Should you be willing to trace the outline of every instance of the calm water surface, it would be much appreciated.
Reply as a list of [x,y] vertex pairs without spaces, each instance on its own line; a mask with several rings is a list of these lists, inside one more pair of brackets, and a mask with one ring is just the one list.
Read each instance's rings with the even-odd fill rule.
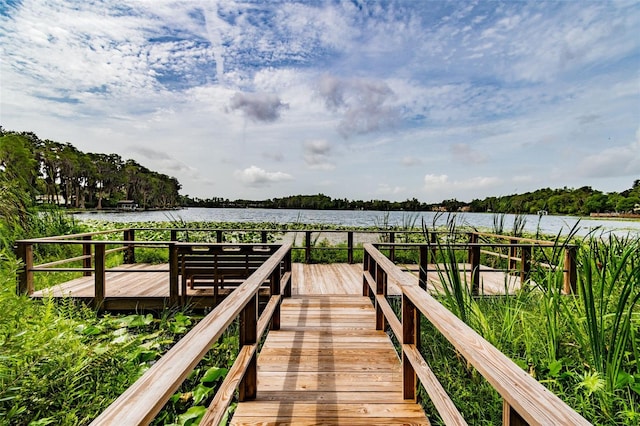
[[[366,227],[386,224],[396,226],[411,225],[420,226],[422,220],[431,227],[436,219],[436,226],[446,225],[447,219],[455,216],[446,214],[438,216],[433,212],[402,212],[322,210],[266,209],[191,208],[180,209],[182,210],[168,211],[130,212],[114,213],[82,213],[75,216],[81,220],[101,220],[115,222],[165,222],[170,221],[199,222],[266,222],[274,225],[296,223],[338,225],[353,227]],[[538,228],[541,233],[555,235],[559,233],[566,234],[578,223],[580,235],[585,235],[595,229],[599,232],[614,232],[618,234],[629,234],[640,235],[640,220],[626,220],[578,218],[567,216],[550,216],[526,215],[525,231],[535,233]],[[456,213],[455,218],[456,224],[488,230],[493,229],[495,219],[500,216],[492,213]],[[514,223],[515,215],[504,215],[504,231],[512,230]]]

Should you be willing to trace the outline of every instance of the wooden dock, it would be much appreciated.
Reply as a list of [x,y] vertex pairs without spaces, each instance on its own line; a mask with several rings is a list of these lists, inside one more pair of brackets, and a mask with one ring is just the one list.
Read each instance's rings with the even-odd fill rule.
[[[255,400],[240,403],[230,423],[234,425],[272,425],[281,424],[314,425],[429,425],[423,410],[416,402],[403,400],[401,363],[391,341],[385,332],[375,329],[375,310],[368,298],[354,295],[312,295],[304,294],[285,299],[282,304],[280,330],[270,331],[258,357],[258,372],[257,395]],[[342,283],[336,282],[338,292]]]
[[[112,310],[121,305],[125,309],[152,307],[156,305],[162,307],[168,303],[169,293],[169,264],[133,264],[119,266],[115,272],[106,271],[105,301]],[[293,282],[292,295],[357,295],[362,293],[362,264],[310,264],[294,263],[292,267]],[[94,276],[83,276],[46,289],[36,291],[30,295],[35,298],[50,297],[70,297],[90,301],[94,296]],[[480,294],[495,295],[514,291],[521,286],[519,276],[509,275],[482,265],[480,275]],[[186,298],[195,306],[213,302],[213,288],[186,288]],[[430,272],[428,278],[428,290],[432,293],[442,292],[443,284],[438,272]],[[459,268],[464,282],[470,283],[470,264],[460,264]],[[414,266],[404,266],[405,271],[418,283],[418,269]],[[390,281],[388,291],[389,295],[400,295],[401,291],[394,281]],[[221,298],[230,293],[234,287],[220,289]],[[445,271],[444,265],[429,265],[429,269]],[[182,288],[179,288],[179,295],[182,296]],[[133,301],[138,301],[134,306]]]

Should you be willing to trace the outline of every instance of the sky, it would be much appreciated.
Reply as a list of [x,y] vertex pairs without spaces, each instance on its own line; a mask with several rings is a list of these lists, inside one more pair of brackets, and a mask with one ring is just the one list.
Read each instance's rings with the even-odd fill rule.
[[261,200],[289,195],[322,193],[334,198],[403,200],[415,198],[429,204],[452,198],[465,201],[551,188],[590,186],[603,192],[626,191],[640,175],[640,2],[636,1],[248,1],[200,1],[0,0],[0,125],[6,130],[35,132],[40,138],[70,143],[84,152],[115,153],[180,180],[184,196]]

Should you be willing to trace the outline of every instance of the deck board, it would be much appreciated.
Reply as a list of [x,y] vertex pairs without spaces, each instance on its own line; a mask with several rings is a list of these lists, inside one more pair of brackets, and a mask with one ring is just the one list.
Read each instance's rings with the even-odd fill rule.
[[[292,265],[292,294],[309,296],[305,301],[305,310],[310,313],[309,309],[313,303],[313,298],[322,295],[347,296],[359,295],[362,291],[362,264],[303,264],[297,263]],[[144,264],[118,266],[118,272],[106,272],[105,298],[116,300],[120,298],[169,298],[169,266],[165,264],[154,265]],[[35,298],[50,297],[70,297],[90,299],[94,297],[94,278],[90,276],[77,278],[50,288],[34,292],[31,296]],[[508,291],[512,292],[521,286],[519,276],[510,275],[482,266],[480,275],[481,283],[481,294],[505,294],[505,284]],[[213,297],[213,288],[188,288],[187,297],[196,299],[200,297]],[[443,291],[438,272],[428,272],[428,289],[433,292]],[[388,295],[401,295],[400,290],[392,280],[388,282]],[[469,266],[461,263],[460,267],[463,281],[470,282]],[[413,278],[416,286],[418,282],[417,269],[415,265],[404,267]],[[429,269],[445,268],[441,265],[430,265]],[[227,287],[222,292],[229,292],[234,287]],[[366,300],[359,307],[366,308]],[[333,303],[339,303],[339,299],[334,299]],[[318,301],[317,306],[321,307]]]
[[[283,301],[281,309],[281,329],[269,332],[258,358],[258,386],[256,401],[240,402],[230,424],[234,425],[271,424],[321,425],[429,424],[421,407],[413,401],[404,401],[402,394],[402,374],[400,361],[391,341],[383,331],[375,330],[375,312],[368,298],[356,295],[346,296],[339,295],[296,295]],[[341,291],[345,286],[330,287],[325,281],[316,289],[320,292]],[[309,285],[304,291],[313,290]]]

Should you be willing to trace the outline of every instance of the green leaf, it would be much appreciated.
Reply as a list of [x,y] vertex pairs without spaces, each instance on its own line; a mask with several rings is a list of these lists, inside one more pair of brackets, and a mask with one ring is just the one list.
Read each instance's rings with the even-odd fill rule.
[[111,344],[115,344],[113,345],[125,343],[132,337],[128,334],[124,334],[117,337],[111,341]]
[[56,423],[55,422],[55,420],[51,418],[44,418],[34,421],[29,422],[29,426],[44,426],[52,424]]
[[204,400],[210,395],[214,388],[208,387],[202,384],[198,384],[194,390],[193,392],[193,396],[194,404],[198,404]]
[[200,380],[201,383],[209,383],[214,382],[220,378],[225,377],[228,371],[226,368],[210,367],[204,374]]
[[615,385],[615,389],[621,389],[627,386],[634,384],[635,380],[633,375],[630,374],[623,371],[620,371],[617,376],[616,378]]
[[179,415],[177,421],[180,426],[189,426],[193,425],[198,424],[206,412],[206,407],[202,406],[194,406],[189,408],[184,414]]
[[561,360],[557,360],[550,362],[548,366],[549,372],[549,376],[553,377],[557,377],[561,370],[563,366],[563,364]]

